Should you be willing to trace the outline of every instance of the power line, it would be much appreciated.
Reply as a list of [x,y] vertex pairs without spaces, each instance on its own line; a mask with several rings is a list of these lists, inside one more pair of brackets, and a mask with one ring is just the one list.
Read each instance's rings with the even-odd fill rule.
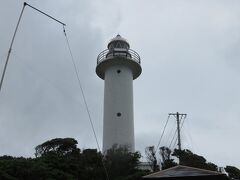
[[[177,143],[177,140],[179,139],[176,138],[174,143],[173,148],[176,147]],[[184,118],[182,123],[181,124],[181,128],[179,129],[183,130],[182,129],[184,122],[184,120],[187,118]],[[183,134],[183,133],[180,133],[182,134]],[[182,119],[182,118],[181,117],[181,119]],[[181,131],[182,132],[184,131]]]
[[184,139],[184,140],[186,143],[186,147],[187,149],[191,149],[192,153],[193,152],[195,151],[192,151],[193,149],[193,147],[190,141],[189,142],[189,137],[187,136],[186,131],[182,131],[182,135]]
[[168,115],[165,125],[159,140],[158,144],[156,148],[156,152],[162,140],[165,130],[169,120],[170,116],[171,115]]
[[172,139],[169,145],[169,149],[171,149],[171,146],[175,138],[177,133],[177,129],[176,129]]
[[[79,75],[77,67],[73,56],[72,51],[70,46],[68,37],[64,26],[63,25],[63,30],[64,34],[67,44],[71,58],[72,63],[74,67],[75,72],[78,82],[79,87],[81,91],[84,102],[86,109],[89,119],[91,126],[94,136],[98,149],[100,152],[100,148],[99,144],[95,130],[91,116],[88,105],[86,99],[83,89]],[[105,165],[103,159],[103,157],[101,157],[102,163],[106,176],[107,180],[109,180],[109,176]]]
[[[176,128],[175,129],[176,125],[176,121],[175,120],[173,125],[172,123],[172,127],[169,134],[169,138],[173,136],[171,135],[174,135]],[[168,141],[167,140],[167,142],[168,142]]]
[[[181,116],[180,121],[179,123],[181,124],[181,126],[180,129],[182,130],[186,117],[185,115],[184,116]],[[176,139],[173,147],[175,147],[177,143],[177,139]],[[183,118],[184,117],[184,119]],[[181,121],[183,121],[181,122]],[[182,119],[183,119],[183,120]]]
[[[176,129],[172,139],[169,146],[169,148],[170,150],[173,142],[174,142],[173,147],[174,148],[176,144],[177,140],[176,138],[175,142],[174,140],[177,134],[178,129]],[[180,116],[179,123],[180,124],[181,124],[180,130],[181,129],[182,129],[184,123],[186,118],[185,114],[184,116]],[[174,116],[176,117],[175,114]],[[183,118],[183,122],[182,120]]]
[[189,137],[191,145],[193,150],[196,151],[197,149],[197,147],[192,138],[190,129],[192,129],[187,126],[189,126],[189,122],[187,119],[186,123],[187,123],[185,127],[186,129],[186,135]]
[[176,147],[178,139],[179,138],[176,138],[174,144],[173,143],[173,148]]
[[[184,124],[186,117],[185,115],[183,121],[182,121],[182,118],[181,118],[180,123],[181,123],[181,130]],[[182,122],[181,121],[182,121]]]
[[177,133],[178,137],[177,135],[178,139],[178,149],[181,150],[181,141],[180,126],[180,120],[181,120],[183,116],[187,116],[187,114],[182,114],[178,112],[176,113],[169,113],[170,116],[174,116],[176,118],[177,124]]

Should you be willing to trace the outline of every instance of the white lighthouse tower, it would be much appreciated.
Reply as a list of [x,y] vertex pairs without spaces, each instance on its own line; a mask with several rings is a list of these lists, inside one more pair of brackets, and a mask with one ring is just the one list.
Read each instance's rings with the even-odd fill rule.
[[99,77],[104,80],[104,110],[103,141],[103,152],[109,149],[114,145],[123,146],[127,147],[131,152],[135,152],[134,133],[134,124],[133,101],[133,80],[137,78],[141,73],[140,57],[135,51],[131,50],[128,42],[123,38],[119,35],[118,35],[110,41],[107,47],[108,48],[99,54],[97,58],[97,63],[96,72]]

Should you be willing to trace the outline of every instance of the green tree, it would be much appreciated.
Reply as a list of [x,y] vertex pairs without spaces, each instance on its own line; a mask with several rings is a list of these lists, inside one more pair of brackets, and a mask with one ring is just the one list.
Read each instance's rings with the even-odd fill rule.
[[212,163],[207,162],[205,158],[203,156],[199,156],[199,155],[193,153],[189,150],[188,149],[182,150],[175,149],[172,155],[178,158],[181,165],[184,165],[198,168],[210,170],[215,171],[217,171],[217,165],[216,165]]
[[162,170],[165,169],[172,167],[177,165],[177,163],[173,161],[175,160],[171,158],[171,153],[173,152],[167,147],[163,146],[159,148],[159,151],[161,159],[161,168]]
[[125,148],[115,146],[107,152],[108,153],[104,156],[95,149],[86,149],[82,151],[77,147],[77,141],[72,138],[57,138],[45,142],[37,146],[36,149],[35,158],[29,158],[5,156],[0,157],[0,179],[7,180],[55,180],[53,179],[62,180],[74,180],[78,179],[85,180],[106,180],[106,175],[102,163],[104,163],[109,174],[109,178],[112,180],[137,180],[147,173],[137,168],[141,156],[139,152],[134,153],[130,152]]
[[55,154],[59,156],[63,156],[67,154],[79,154],[80,150],[77,147],[78,142],[75,139],[71,138],[57,138],[50,140],[43,143],[35,147],[35,156],[38,157],[45,156],[43,155]]
[[227,166],[226,165],[225,170],[228,174],[228,176],[232,179],[240,179],[240,169],[237,168],[233,166]]
[[159,170],[159,166],[157,164],[157,160],[155,147],[154,146],[150,146],[145,148],[145,153],[147,160],[149,163],[153,172],[154,172]]
[[105,170],[104,170],[102,162],[103,155],[95,149],[86,149],[82,151],[82,152],[80,160],[81,162],[80,175],[81,173],[81,179],[92,180],[98,179],[101,180],[105,180],[106,178]]
[[141,156],[139,152],[134,152],[136,153],[129,152],[127,147],[120,147],[116,145],[113,146],[113,147],[106,152],[105,158],[105,162],[107,170],[109,174],[109,178],[112,180],[133,180],[138,179],[141,177],[139,172],[143,172],[142,171],[138,169],[138,166],[140,161],[139,160]]

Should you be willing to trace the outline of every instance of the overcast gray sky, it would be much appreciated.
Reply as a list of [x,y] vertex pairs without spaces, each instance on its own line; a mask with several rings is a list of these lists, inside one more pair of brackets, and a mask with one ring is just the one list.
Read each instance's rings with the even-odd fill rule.
[[[66,28],[69,38],[93,121],[100,144],[102,144],[103,90],[103,81],[95,75],[96,58],[99,53],[105,49],[109,40],[119,33],[129,41],[131,48],[138,52],[142,59],[142,74],[134,83],[135,134],[136,144],[136,149],[144,153],[145,146],[156,145],[160,137],[168,113],[177,111],[188,114],[182,130],[183,148],[188,148],[195,153],[202,155],[208,160],[220,166],[233,165],[240,168],[240,121],[240,21],[240,0],[150,0],[104,0],[100,1],[86,0],[61,0],[41,1],[29,0],[28,3],[52,15],[67,24]],[[15,156],[33,156],[35,146],[47,140],[57,137],[72,137],[78,140],[80,148],[97,148],[73,68],[61,26],[53,21],[27,7],[24,13],[14,45],[2,90],[0,94],[0,155],[8,154]],[[0,13],[0,70],[2,70],[15,26],[23,4],[23,0],[1,0]],[[161,145],[169,145],[173,135],[173,129],[176,125],[174,118],[171,118]]]

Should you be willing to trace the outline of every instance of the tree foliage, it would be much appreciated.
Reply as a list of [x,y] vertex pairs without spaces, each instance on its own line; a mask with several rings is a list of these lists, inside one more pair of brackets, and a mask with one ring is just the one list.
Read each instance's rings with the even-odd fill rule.
[[126,179],[127,176],[129,180],[132,178],[132,180],[136,177],[133,177],[138,175],[136,175],[140,170],[137,169],[137,168],[139,164],[139,160],[141,156],[139,152],[134,152],[136,153],[129,152],[127,147],[120,146],[116,145],[114,145],[111,149],[107,150],[104,160],[105,160],[105,164],[107,169],[109,173],[109,178],[112,179],[120,180]]
[[167,147],[164,146],[159,148],[159,152],[161,157],[161,169],[163,169],[163,170],[177,165],[177,163],[173,161],[175,160],[172,157],[171,159],[172,155],[171,157],[172,151]]
[[240,178],[240,169],[237,168],[233,166],[227,166],[226,165],[225,170],[228,174],[230,178],[239,180]]
[[154,172],[159,170],[159,167],[157,163],[156,151],[154,146],[150,146],[145,148],[145,152],[146,158],[149,163],[152,170]]
[[59,156],[63,156],[68,154],[79,153],[80,150],[77,147],[78,142],[75,139],[71,138],[57,138],[50,140],[43,143],[35,147],[35,156],[38,157],[39,157],[51,154],[55,154]]
[[[106,169],[111,180],[139,180],[143,176],[147,174],[148,172],[138,169],[139,161],[141,157],[139,152],[132,153],[125,147],[114,146],[103,155],[95,149],[84,149],[81,151],[77,146],[77,141],[72,138],[57,138],[45,142],[39,145],[35,148],[36,152],[36,158],[31,158],[4,156],[0,156],[0,179],[7,180],[55,180],[53,179],[62,180],[106,180],[106,176],[105,169]],[[207,162],[205,158],[193,153],[189,150],[184,150],[180,151],[175,149],[173,153],[168,147],[162,147],[158,150],[161,156],[161,161],[162,169],[168,168],[177,165],[173,157],[180,158],[180,164],[204,169],[217,170],[217,166],[215,164]],[[232,166],[227,166],[225,169],[226,171],[232,179],[240,179],[240,170]],[[155,150],[153,146],[146,148],[146,154],[149,155],[149,159],[155,164],[156,156]]]
[[0,157],[0,179],[7,180],[56,180],[54,179],[61,180],[106,180],[106,175],[103,167],[103,163],[105,164],[111,180],[136,180],[146,173],[136,168],[139,162],[140,154],[138,153],[132,153],[123,148],[114,147],[108,151],[105,157],[95,149],[85,149],[81,151],[77,146],[77,141],[72,138],[57,138],[45,142],[39,145],[35,148],[36,152],[36,158],[29,158],[5,156]]
[[207,162],[205,158],[203,156],[199,156],[199,155],[193,153],[189,150],[188,149],[182,150],[175,149],[172,155],[178,158],[179,158],[179,164],[194,167],[204,169],[215,171],[217,171],[217,165],[216,165],[212,163]]

